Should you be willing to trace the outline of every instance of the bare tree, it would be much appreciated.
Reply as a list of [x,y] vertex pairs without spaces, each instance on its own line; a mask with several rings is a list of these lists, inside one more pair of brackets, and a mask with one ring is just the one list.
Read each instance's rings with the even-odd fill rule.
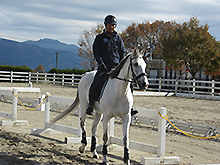
[[93,55],[93,43],[96,36],[97,35],[102,33],[104,29],[104,26],[101,24],[97,24],[97,26],[96,27],[92,27],[90,31],[84,30],[82,34],[81,33],[80,37],[78,41],[78,44],[80,48],[78,50],[78,56],[84,58],[84,60],[81,64],[84,69],[90,69],[94,70],[97,65],[97,64]]

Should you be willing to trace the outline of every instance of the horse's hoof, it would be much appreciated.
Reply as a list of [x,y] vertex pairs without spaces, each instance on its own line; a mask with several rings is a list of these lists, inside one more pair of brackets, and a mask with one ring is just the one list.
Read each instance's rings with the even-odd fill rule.
[[130,165],[130,160],[128,160],[123,164],[127,165]]
[[107,162],[102,162],[101,165],[109,165],[109,163]]
[[80,146],[79,148],[79,152],[82,153],[84,153],[85,149],[83,146]]
[[97,155],[93,155],[93,158],[98,159],[99,159],[99,156]]
[[93,158],[99,159],[99,156],[96,149],[93,151]]

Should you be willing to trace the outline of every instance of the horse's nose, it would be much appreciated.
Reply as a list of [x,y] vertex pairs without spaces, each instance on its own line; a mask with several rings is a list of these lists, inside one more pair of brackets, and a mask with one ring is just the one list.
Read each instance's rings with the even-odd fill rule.
[[147,88],[149,84],[148,82],[144,82],[143,85],[143,87]]

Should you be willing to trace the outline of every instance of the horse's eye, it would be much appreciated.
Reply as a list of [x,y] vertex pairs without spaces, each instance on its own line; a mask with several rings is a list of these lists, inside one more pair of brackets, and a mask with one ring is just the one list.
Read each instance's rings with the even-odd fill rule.
[[138,66],[138,63],[136,62],[135,61],[134,66]]

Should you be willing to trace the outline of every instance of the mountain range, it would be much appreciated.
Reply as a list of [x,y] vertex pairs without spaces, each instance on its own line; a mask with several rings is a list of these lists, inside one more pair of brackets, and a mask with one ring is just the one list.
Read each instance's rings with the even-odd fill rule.
[[46,71],[48,71],[51,69],[56,67],[56,55],[58,52],[58,68],[62,69],[66,69],[68,68],[72,69],[74,68],[78,69],[82,69],[81,63],[83,59],[77,55],[78,50],[78,46],[77,46],[73,44],[68,44],[62,43],[58,40],[50,39],[47,38],[36,41],[29,40],[24,42],[19,42],[11,40],[1,38],[0,41],[0,65],[6,65],[21,66],[25,65],[30,68],[33,69],[37,68],[39,65],[43,65]]

